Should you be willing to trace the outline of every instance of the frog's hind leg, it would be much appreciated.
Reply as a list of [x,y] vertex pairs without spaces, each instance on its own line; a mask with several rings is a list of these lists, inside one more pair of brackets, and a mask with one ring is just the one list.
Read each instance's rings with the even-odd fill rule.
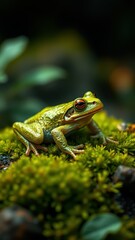
[[40,149],[46,152],[47,152],[47,148],[43,146],[39,145],[43,142],[43,131],[39,124],[35,124],[37,125],[30,124],[26,124],[19,122],[17,122],[13,124],[13,129],[19,140],[26,146],[26,150],[25,154],[28,156],[29,156],[31,151],[36,155],[38,156],[39,154],[37,150],[38,149]]

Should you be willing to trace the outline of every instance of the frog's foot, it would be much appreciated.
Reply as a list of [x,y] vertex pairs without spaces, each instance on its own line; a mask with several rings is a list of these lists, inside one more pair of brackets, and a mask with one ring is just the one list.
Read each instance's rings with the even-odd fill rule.
[[103,145],[107,145],[107,143],[113,143],[118,144],[118,141],[113,140],[112,137],[107,137],[101,132],[97,133],[99,134],[91,135],[91,138],[95,138],[99,139],[102,143]]
[[37,156],[39,156],[39,154],[37,150],[39,149],[44,151],[47,152],[48,151],[46,147],[36,144],[29,143],[29,145],[28,145],[25,153],[28,157],[29,156],[31,151]]
[[85,151],[81,148],[84,148],[84,145],[82,144],[75,146],[69,146],[69,147],[68,151],[69,149],[68,153],[75,159],[76,159],[76,155],[75,154],[85,153],[83,152]]

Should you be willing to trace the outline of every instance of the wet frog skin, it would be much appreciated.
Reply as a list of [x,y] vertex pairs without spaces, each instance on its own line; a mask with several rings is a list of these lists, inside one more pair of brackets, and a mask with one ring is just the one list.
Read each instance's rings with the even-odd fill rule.
[[48,107],[44,109],[32,117],[23,122],[25,123],[19,122],[15,122],[13,125],[13,129],[18,138],[26,147],[26,155],[29,155],[31,151],[36,155],[39,155],[38,149],[44,150],[42,151],[47,151],[47,148],[40,144],[55,142],[58,147],[61,151],[70,155],[76,160],[76,154],[82,153],[84,152],[83,148],[83,144],[75,146],[69,146],[66,139],[66,135],[83,127],[87,126],[89,130],[91,135],[95,138],[99,138],[103,144],[107,144],[109,142],[116,142],[109,138],[105,137],[95,121],[92,118],[95,113],[99,112],[103,107],[103,103],[90,91],[85,93],[83,97],[75,99],[75,100],[67,103],[61,104],[56,106]]

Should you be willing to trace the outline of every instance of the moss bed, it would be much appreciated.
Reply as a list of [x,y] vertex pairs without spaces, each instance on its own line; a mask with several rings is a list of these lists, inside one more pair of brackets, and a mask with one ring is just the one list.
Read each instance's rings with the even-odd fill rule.
[[61,152],[55,144],[48,145],[48,154],[42,153],[37,157],[33,154],[29,157],[25,157],[25,147],[19,141],[14,134],[12,128],[8,127],[0,131],[0,154],[9,158],[11,163],[7,169],[0,172],[0,210],[7,206],[18,205],[27,209],[38,219],[45,239],[60,239],[77,240],[82,239],[80,234],[82,226],[86,221],[94,216],[98,213],[110,212],[119,216],[123,224],[120,230],[113,239],[135,239],[135,220],[134,216],[130,217],[124,214],[124,211],[119,203],[115,200],[115,196],[120,193],[121,183],[113,183],[113,176],[118,166],[123,165],[130,167],[135,167],[135,133],[130,134],[126,132],[122,132],[118,131],[117,126],[121,121],[109,116],[103,112],[96,115],[94,118],[97,122],[106,136],[112,136],[114,140],[120,141],[117,145],[112,143],[105,146],[99,145],[98,141],[90,138],[87,128],[82,129],[68,138],[68,143],[73,144],[85,143],[85,153],[77,156],[76,162],[69,156]]

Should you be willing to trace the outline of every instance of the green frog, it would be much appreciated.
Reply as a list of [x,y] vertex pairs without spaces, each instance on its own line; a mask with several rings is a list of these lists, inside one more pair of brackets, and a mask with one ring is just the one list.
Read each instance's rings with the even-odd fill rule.
[[76,154],[84,153],[84,145],[82,144],[75,146],[71,146],[67,144],[66,136],[75,131],[85,126],[87,126],[89,130],[91,135],[95,138],[99,138],[104,145],[110,142],[114,142],[111,138],[105,137],[96,122],[92,119],[93,115],[103,109],[103,104],[92,92],[88,91],[81,97],[77,98],[73,101],[55,106],[47,107],[35,115],[24,121],[24,123],[20,122],[15,122],[13,125],[13,129],[15,133],[19,139],[26,147],[26,155],[28,156],[32,150],[35,155],[39,155],[38,148],[46,152],[47,148],[41,144],[46,143],[50,143],[55,142],[58,147],[61,151],[70,155],[76,160]]

